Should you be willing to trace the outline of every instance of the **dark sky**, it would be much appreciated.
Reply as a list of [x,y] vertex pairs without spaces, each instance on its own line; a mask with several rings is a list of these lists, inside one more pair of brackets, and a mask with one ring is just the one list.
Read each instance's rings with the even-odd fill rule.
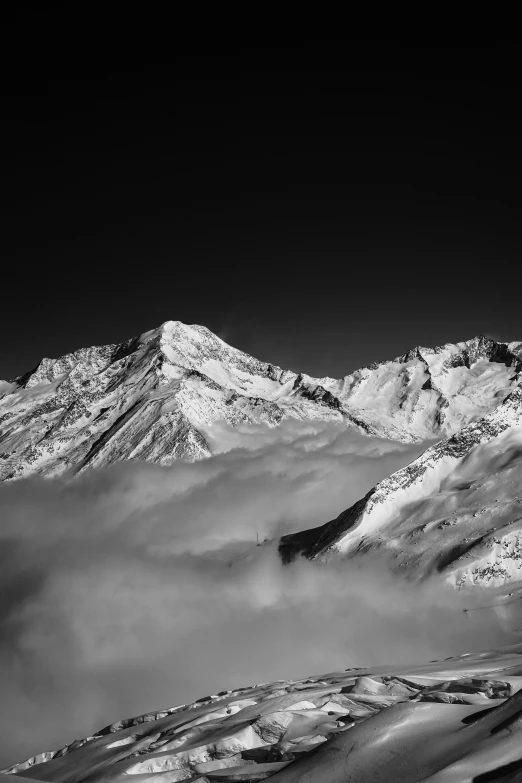
[[80,55],[63,57],[54,45],[35,45],[53,24],[50,16],[25,11],[6,32],[16,41],[17,55],[2,72],[3,142],[2,280],[0,377],[9,378],[34,366],[42,356],[56,356],[82,346],[120,341],[172,319],[204,324],[233,345],[274,363],[313,374],[339,376],[374,360],[390,358],[418,344],[433,345],[486,333],[501,339],[522,339],[520,317],[521,248],[520,47],[508,41],[489,41],[471,48],[421,48],[399,41],[302,41],[285,48],[241,48],[230,46],[210,51],[189,42],[163,62],[139,61],[136,56],[98,57],[95,39]]

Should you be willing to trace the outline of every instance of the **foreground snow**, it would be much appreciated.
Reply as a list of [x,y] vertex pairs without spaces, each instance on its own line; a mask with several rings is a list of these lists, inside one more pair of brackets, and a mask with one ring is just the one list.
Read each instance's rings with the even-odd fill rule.
[[158,328],[121,344],[81,349],[57,359],[43,358],[37,368],[9,382],[0,382],[0,479],[12,479],[37,473],[48,476],[100,467],[122,460],[135,459],[167,464],[178,458],[193,460],[208,456],[213,451],[207,431],[218,420],[232,427],[252,423],[274,426],[287,419],[339,422],[367,433],[399,441],[410,442],[450,435],[480,416],[494,410],[519,382],[522,365],[522,343],[499,343],[483,337],[435,348],[417,348],[396,359],[366,367],[340,379],[314,378],[262,362],[230,346],[204,327],[169,321]]
[[399,665],[369,670],[351,669],[295,681],[279,681],[206,697],[191,705],[162,710],[112,724],[88,738],[74,742],[59,751],[43,753],[3,772],[30,779],[71,783],[82,781],[159,781],[255,781],[271,778],[277,782],[330,783],[413,783],[421,780],[436,783],[486,783],[490,781],[519,782],[522,778],[522,644],[494,651],[462,656],[424,665]]

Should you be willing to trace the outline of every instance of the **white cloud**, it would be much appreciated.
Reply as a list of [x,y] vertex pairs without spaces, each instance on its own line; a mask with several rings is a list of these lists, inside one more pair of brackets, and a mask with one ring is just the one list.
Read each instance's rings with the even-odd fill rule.
[[0,718],[3,752],[2,765],[86,735],[117,718],[188,701],[227,688],[352,666],[448,656],[474,646],[498,645],[502,639],[499,629],[482,626],[481,612],[464,624],[460,596],[427,583],[414,589],[389,573],[381,560],[321,565],[300,561],[283,568],[275,545],[253,546],[257,531],[261,539],[324,523],[363,495],[374,483],[414,458],[422,448],[364,437],[349,429],[293,422],[276,429],[228,433],[228,450],[206,461],[163,468],[143,463],[129,463],[89,474],[72,483],[29,479],[0,487],[1,536],[0,687],[4,695]]

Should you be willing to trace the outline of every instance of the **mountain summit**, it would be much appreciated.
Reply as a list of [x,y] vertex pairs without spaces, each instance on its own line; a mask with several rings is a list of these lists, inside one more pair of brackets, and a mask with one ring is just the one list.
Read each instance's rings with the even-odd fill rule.
[[213,453],[208,433],[210,425],[222,420],[232,427],[252,423],[274,426],[287,418],[344,423],[366,433],[405,442],[452,435],[462,427],[495,409],[518,383],[522,366],[522,342],[500,343],[483,336],[437,348],[416,348],[393,360],[370,365],[340,379],[315,378],[260,361],[226,344],[205,327],[167,320],[162,326],[120,344],[83,348],[56,359],[44,358],[35,369],[9,382],[0,382],[0,479],[11,479],[34,474],[50,476],[104,466],[121,460],[136,459],[168,464],[178,458],[195,460]]

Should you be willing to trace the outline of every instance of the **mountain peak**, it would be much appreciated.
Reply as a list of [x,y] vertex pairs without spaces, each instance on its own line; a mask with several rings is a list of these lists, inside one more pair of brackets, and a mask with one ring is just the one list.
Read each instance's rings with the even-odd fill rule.
[[120,459],[141,459],[166,464],[177,458],[196,459],[209,455],[208,427],[220,420],[232,427],[252,423],[273,426],[288,418],[339,423],[356,427],[362,432],[404,442],[451,435],[474,419],[495,409],[517,383],[522,366],[521,343],[497,343],[482,335],[464,342],[432,349],[419,347],[398,358],[366,367],[340,379],[309,377],[263,362],[231,346],[204,326],[169,319],[156,328],[121,344],[84,348],[56,359],[43,358],[36,369],[0,387],[0,478],[13,478],[37,472],[47,475],[105,465]]

